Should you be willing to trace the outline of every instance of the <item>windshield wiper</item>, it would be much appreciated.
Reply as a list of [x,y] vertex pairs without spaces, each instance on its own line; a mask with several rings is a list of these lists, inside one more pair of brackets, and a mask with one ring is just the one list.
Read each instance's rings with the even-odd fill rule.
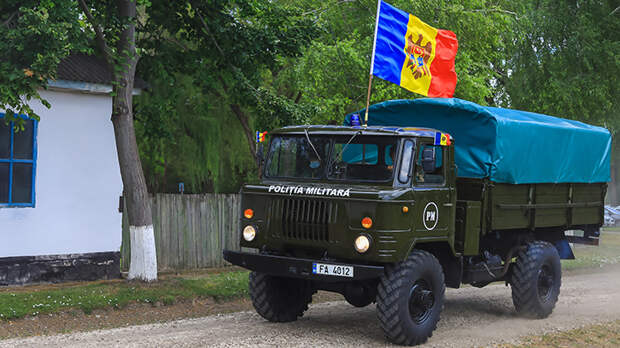
[[361,129],[360,131],[356,132],[347,142],[343,147],[339,153],[334,157],[330,158],[330,160],[328,164],[328,169],[330,173],[332,168],[332,166],[336,160],[338,158],[339,158],[342,153],[344,153],[344,152],[348,146],[358,135],[362,133]]
[[307,128],[305,129],[304,129],[306,137],[306,138],[308,142],[312,148],[320,163],[322,160],[316,149],[314,145],[310,139]]

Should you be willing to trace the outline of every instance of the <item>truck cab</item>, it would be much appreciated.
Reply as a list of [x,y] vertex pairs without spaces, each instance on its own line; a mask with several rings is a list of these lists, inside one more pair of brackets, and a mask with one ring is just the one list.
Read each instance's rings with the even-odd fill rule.
[[289,127],[273,132],[270,145],[267,151],[261,183],[257,185],[245,185],[242,191],[242,211],[251,211],[251,218],[242,217],[242,225],[255,228],[254,237],[242,239],[241,246],[260,250],[266,253],[308,258],[338,260],[369,265],[380,265],[404,260],[417,243],[442,242],[452,250],[454,246],[454,218],[456,199],[453,147],[439,144],[435,139],[441,132],[429,129],[327,127]]

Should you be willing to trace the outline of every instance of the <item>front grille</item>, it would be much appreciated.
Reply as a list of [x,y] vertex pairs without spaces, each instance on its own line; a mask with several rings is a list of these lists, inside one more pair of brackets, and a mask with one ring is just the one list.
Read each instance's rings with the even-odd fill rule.
[[286,238],[301,240],[320,241],[329,242],[329,224],[335,221],[337,215],[336,208],[337,206],[328,201],[323,200],[311,199],[284,198],[274,201],[274,213],[281,223],[281,228],[282,236]]

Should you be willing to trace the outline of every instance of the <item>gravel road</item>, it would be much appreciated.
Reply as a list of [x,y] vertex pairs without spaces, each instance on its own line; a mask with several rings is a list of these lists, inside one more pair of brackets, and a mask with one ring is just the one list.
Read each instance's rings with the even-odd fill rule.
[[[253,312],[244,312],[157,324],[52,336],[44,336],[0,341],[0,347],[99,347],[112,346],[135,347],[199,346],[222,347],[298,347],[387,346],[376,318],[374,305],[359,309],[339,301],[313,305],[302,319],[294,323],[280,324],[268,323]],[[613,267],[594,273],[575,275],[564,277],[559,303],[551,316],[543,320],[527,320],[515,316],[510,295],[510,288],[502,285],[492,285],[482,289],[468,288],[447,291],[446,306],[437,330],[425,346],[434,347],[460,347],[493,345],[497,343],[518,341],[519,337],[569,329],[598,322],[620,319],[620,267]]]

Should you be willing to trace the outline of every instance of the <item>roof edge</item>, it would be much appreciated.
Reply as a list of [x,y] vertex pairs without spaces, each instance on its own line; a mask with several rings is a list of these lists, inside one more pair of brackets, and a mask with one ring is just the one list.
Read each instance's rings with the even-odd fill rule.
[[[106,95],[112,93],[112,85],[107,84],[103,84],[84,82],[79,81],[59,80],[48,80],[47,86],[49,90],[58,91],[80,92],[82,93],[91,94]],[[132,94],[137,95],[141,94],[142,90],[138,88],[134,88]]]

